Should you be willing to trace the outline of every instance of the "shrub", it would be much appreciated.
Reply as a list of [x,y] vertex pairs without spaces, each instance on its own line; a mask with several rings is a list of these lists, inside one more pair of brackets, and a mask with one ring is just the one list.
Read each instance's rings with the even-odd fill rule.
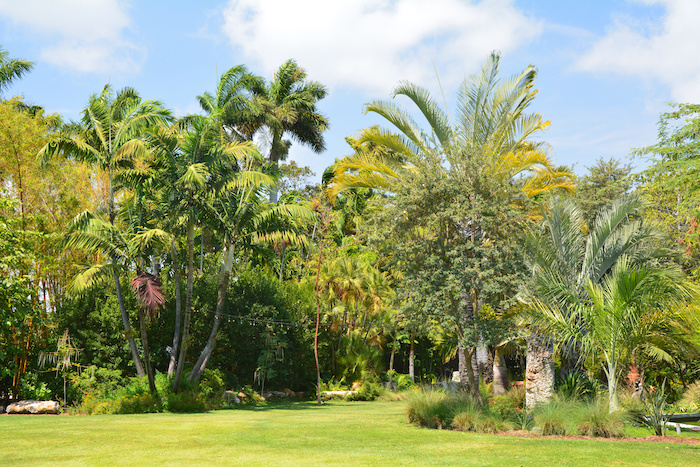
[[51,398],[52,393],[46,382],[39,382],[38,379],[37,373],[30,371],[24,374],[20,382],[20,394],[23,399],[38,400],[47,400]]
[[518,421],[523,410],[525,399],[525,391],[523,387],[513,387],[506,392],[506,394],[494,396],[489,400],[490,412],[500,417],[505,420]]
[[364,381],[360,386],[356,393],[350,394],[346,397],[346,400],[353,401],[371,401],[377,399],[382,393],[382,387],[377,383],[368,381]]
[[495,434],[501,432],[510,430],[513,428],[513,424],[508,420],[496,414],[487,413],[482,416],[478,425],[478,430],[479,432]]
[[560,397],[568,399],[579,400],[583,399],[592,400],[598,394],[598,388],[597,384],[589,379],[587,375],[578,371],[570,371],[557,380],[555,387],[555,391]]
[[688,387],[680,399],[676,404],[676,408],[678,412],[700,412],[700,382],[696,382],[688,386]]
[[142,394],[124,395],[118,401],[118,413],[123,414],[150,413],[154,413],[162,411],[162,407],[160,399],[156,396],[149,393],[140,393]]
[[185,391],[177,393],[172,393],[168,395],[168,408],[170,412],[182,413],[207,412],[207,401],[206,396],[199,392],[195,391]]
[[619,438],[625,436],[624,416],[622,412],[609,413],[608,403],[601,398],[585,405],[581,411],[578,423],[577,432],[582,435],[588,436],[610,438],[615,437]]

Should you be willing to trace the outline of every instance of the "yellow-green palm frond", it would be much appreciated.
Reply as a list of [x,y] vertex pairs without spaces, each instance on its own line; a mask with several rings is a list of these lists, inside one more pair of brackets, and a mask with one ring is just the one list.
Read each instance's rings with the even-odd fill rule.
[[68,287],[68,291],[69,295],[79,295],[96,286],[103,284],[113,278],[115,265],[111,263],[100,263],[88,267],[83,270],[74,276]]

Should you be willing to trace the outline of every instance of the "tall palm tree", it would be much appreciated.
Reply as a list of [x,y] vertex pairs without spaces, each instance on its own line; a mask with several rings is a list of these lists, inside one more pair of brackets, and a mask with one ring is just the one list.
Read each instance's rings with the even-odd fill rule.
[[[327,89],[320,82],[307,80],[306,71],[297,64],[295,60],[290,59],[281,65],[274,75],[273,80],[264,87],[257,90],[257,98],[253,101],[257,108],[257,114],[247,127],[249,136],[261,129],[268,131],[270,150],[267,158],[269,162],[276,164],[286,159],[292,142],[287,137],[309,147],[316,153],[325,151],[325,142],[322,134],[329,126],[327,118],[317,110],[317,103],[327,95]],[[277,190],[273,190],[270,197],[270,202],[277,202]]]
[[[91,163],[108,174],[108,193],[107,204],[108,222],[114,226],[116,216],[114,180],[115,172],[136,156],[144,154],[148,149],[141,137],[147,128],[167,124],[172,118],[169,110],[165,109],[159,101],[143,101],[133,88],[124,88],[115,95],[110,84],[106,85],[100,94],[95,94],[90,97],[87,107],[83,110],[81,122],[71,125],[64,131],[47,143],[39,152],[38,157],[44,159],[60,156],[73,158]],[[119,304],[126,336],[131,350],[133,360],[138,374],[144,376],[144,372],[132,334],[128,314],[121,298]],[[118,297],[122,297],[122,293],[118,268],[113,268],[113,277]],[[119,258],[113,257],[111,261],[115,264]]]
[[34,63],[26,60],[9,58],[9,53],[0,46],[0,94],[1,94],[10,87],[15,80],[20,78],[33,68]]
[[206,113],[208,117],[218,122],[219,138],[220,145],[229,142],[251,140],[254,132],[257,128],[253,120],[262,110],[261,106],[254,96],[264,94],[265,84],[262,78],[249,72],[243,64],[228,69],[218,80],[215,93],[205,92],[198,99],[200,106]]
[[364,130],[356,142],[355,153],[336,163],[334,177],[330,186],[331,194],[359,187],[390,189],[402,180],[404,174],[430,152],[442,153],[450,164],[459,164],[464,155],[476,151],[485,155],[491,176],[520,183],[525,194],[531,197],[543,192],[559,188],[572,191],[573,174],[567,169],[554,166],[549,158],[547,146],[541,142],[535,142],[531,139],[550,125],[541,115],[525,111],[536,95],[534,84],[536,70],[531,66],[509,79],[501,81],[498,75],[500,56],[494,52],[485,62],[480,73],[465,79],[458,91],[458,108],[453,121],[448,110],[441,107],[426,89],[408,82],[401,82],[393,93],[394,97],[401,95],[411,99],[428,124],[428,130],[422,129],[406,110],[390,102],[374,101],[365,105],[365,112],[375,113],[385,118],[395,129],[389,130],[373,127]]
[[[593,226],[589,228],[585,223],[582,212],[571,198],[553,196],[544,202],[542,208],[543,224],[539,230],[530,232],[527,238],[527,262],[533,278],[519,296],[525,304],[535,311],[545,306],[574,321],[574,325],[579,315],[574,311],[590,302],[590,286],[598,286],[611,271],[617,262],[624,260],[633,267],[645,267],[655,260],[673,257],[674,251],[664,247],[664,232],[656,226],[642,220],[639,216],[644,208],[644,203],[638,196],[628,196],[614,201],[611,206],[599,213]],[[527,401],[528,408],[545,400],[551,395],[554,375],[554,369],[551,341],[545,330],[536,326],[528,342]],[[580,351],[575,340],[566,342],[568,354],[573,356]]]

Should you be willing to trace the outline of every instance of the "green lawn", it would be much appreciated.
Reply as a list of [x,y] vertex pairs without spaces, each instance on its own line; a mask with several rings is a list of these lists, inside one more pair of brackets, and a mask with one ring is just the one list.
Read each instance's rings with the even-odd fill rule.
[[700,465],[700,445],[619,442],[596,440],[526,439],[415,428],[406,422],[403,402],[346,403],[334,402],[320,407],[305,403],[256,408],[219,411],[203,414],[165,414],[86,416],[0,416],[0,432],[3,442],[0,451],[0,465],[328,465],[576,465],[580,467],[592,465]]

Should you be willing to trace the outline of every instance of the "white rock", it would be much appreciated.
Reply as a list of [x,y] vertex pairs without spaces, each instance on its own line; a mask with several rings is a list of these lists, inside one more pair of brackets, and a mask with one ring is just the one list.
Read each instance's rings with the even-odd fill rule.
[[58,414],[59,410],[59,403],[55,401],[45,401],[26,400],[11,404],[6,408],[7,414]]

